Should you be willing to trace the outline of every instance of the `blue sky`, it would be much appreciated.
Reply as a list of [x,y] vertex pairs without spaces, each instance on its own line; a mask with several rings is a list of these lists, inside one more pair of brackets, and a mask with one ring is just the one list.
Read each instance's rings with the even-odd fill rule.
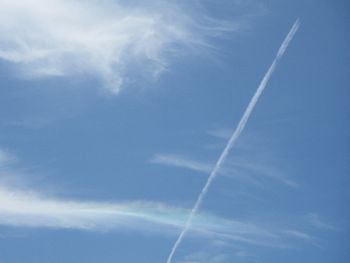
[[300,28],[281,59],[244,130],[229,154],[207,194],[172,262],[183,263],[282,262],[347,262],[350,258],[348,241],[350,216],[348,211],[349,189],[349,68],[349,4],[345,1],[208,1],[96,1],[36,0],[14,1],[0,0],[0,262],[144,262],[148,263],[165,262],[206,180],[285,37],[298,17],[301,22]]

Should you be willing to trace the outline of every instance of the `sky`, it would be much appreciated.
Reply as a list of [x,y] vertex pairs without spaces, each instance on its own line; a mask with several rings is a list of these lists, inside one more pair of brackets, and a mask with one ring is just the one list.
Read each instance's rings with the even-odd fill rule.
[[[166,263],[177,239],[188,224],[188,229],[171,259],[173,263],[292,262],[349,262],[350,215],[348,208],[350,180],[349,122],[350,38],[348,31],[350,6],[348,1],[312,0],[295,1],[279,0],[217,0],[160,1],[156,0],[86,0],[0,0],[0,262],[58,262],[85,262]],[[298,19],[300,25],[270,77],[247,122],[222,162],[209,188],[189,224],[188,219],[213,169],[270,66],[287,34]]]

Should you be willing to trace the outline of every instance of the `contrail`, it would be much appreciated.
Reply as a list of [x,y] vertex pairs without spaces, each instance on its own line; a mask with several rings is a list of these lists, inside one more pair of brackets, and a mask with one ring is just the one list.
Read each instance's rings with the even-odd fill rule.
[[279,61],[285,52],[289,44],[293,38],[299,27],[300,23],[298,18],[294,23],[288,34],[281,45],[274,60],[265,74],[256,91],[254,95],[248,105],[235,130],[234,131],[227,144],[216,163],[207,180],[207,181],[199,195],[181,232],[178,238],[174,244],[166,262],[167,263],[171,263],[174,255],[177,249],[181,243],[184,237],[191,225],[193,218],[197,212],[213,181],[217,176],[219,171],[229,152],[240,135],[244,129],[249,118],[257,102],[265,88],[275,69]]

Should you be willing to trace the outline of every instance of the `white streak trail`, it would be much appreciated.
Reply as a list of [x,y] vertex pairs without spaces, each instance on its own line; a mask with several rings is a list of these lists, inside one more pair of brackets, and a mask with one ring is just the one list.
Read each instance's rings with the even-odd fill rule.
[[245,111],[232,135],[227,144],[216,163],[214,167],[196,201],[185,224],[168,257],[166,263],[171,263],[174,255],[177,249],[181,243],[184,237],[191,225],[193,218],[196,214],[207,192],[213,181],[217,176],[219,171],[229,152],[240,135],[244,129],[249,118],[257,102],[265,88],[277,65],[280,59],[285,52],[289,44],[293,38],[299,27],[300,23],[299,19],[297,19],[290,30],[280,47],[275,58],[272,63],[259,85],[254,95],[248,105]]

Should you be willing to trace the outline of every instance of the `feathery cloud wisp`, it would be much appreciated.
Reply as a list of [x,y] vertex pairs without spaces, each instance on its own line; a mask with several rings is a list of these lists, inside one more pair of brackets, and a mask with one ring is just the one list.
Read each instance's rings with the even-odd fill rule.
[[311,224],[313,226],[321,229],[332,230],[337,230],[337,227],[334,226],[328,223],[323,222],[320,218],[318,214],[314,213],[310,213],[306,215],[306,216],[308,220]]
[[[45,192],[36,190],[39,186],[27,186],[25,177],[29,177],[20,166],[17,157],[0,148],[0,192],[0,226],[5,227],[9,226],[13,227],[45,229],[68,229],[80,231],[100,232],[107,233],[117,231],[126,231],[132,233],[143,233],[159,235],[174,236],[181,230],[186,223],[190,210],[171,206],[161,203],[142,200],[129,202],[113,201],[93,201],[54,197],[47,189]],[[240,218],[228,219],[206,212],[197,213],[189,229],[191,239],[199,239],[203,241],[212,243],[214,241],[226,244],[235,245],[247,249],[259,247],[280,248],[287,248],[295,239],[295,235],[286,234],[290,226],[286,231],[279,227],[266,226],[262,222]],[[215,256],[197,262],[215,262],[220,258]],[[14,183],[2,177],[13,177],[13,175],[19,176]]]
[[[219,173],[229,178],[239,179],[239,180],[251,182],[260,185],[259,180],[264,179],[269,179],[277,181],[290,187],[298,187],[297,183],[287,177],[281,172],[275,168],[264,164],[260,164],[256,162],[244,160],[240,159],[242,160],[236,161],[233,160],[228,162],[226,166],[220,169]],[[203,173],[210,173],[213,165],[201,161],[193,160],[183,156],[171,154],[156,154],[150,162],[152,163],[187,169],[193,171]]]
[[150,162],[152,163],[166,165],[171,166],[188,169],[193,171],[205,173],[209,173],[212,169],[212,165],[209,165],[203,162],[195,161],[178,155],[170,154],[156,154],[151,160]]
[[15,156],[14,156],[8,152],[4,150],[0,149],[0,167],[5,166],[9,163],[10,163],[16,160]]
[[[205,39],[210,33],[225,30],[225,26],[214,26],[216,22],[212,20],[201,18],[182,7],[169,1],[139,2],[135,5],[119,1],[105,1],[89,0],[85,1],[51,0],[0,0],[0,59],[14,63],[26,77],[60,76],[82,74],[92,75],[102,80],[105,86],[112,92],[117,93],[128,78],[128,72],[132,71],[132,79],[139,75],[150,75],[155,76],[167,68],[169,57],[182,47],[197,47],[207,45]],[[230,25],[232,30],[234,26]]]
[[[161,203],[147,202],[93,202],[61,199],[49,197],[34,191],[15,190],[4,186],[0,186],[0,225],[42,228],[71,229],[90,231],[103,231],[121,229],[130,229],[147,232],[175,234],[177,229],[181,229],[187,218],[188,210],[184,209],[167,206]],[[224,219],[210,214],[201,214],[194,220],[191,230],[192,235],[211,238],[214,237],[252,245],[263,245],[267,242],[273,245],[277,245],[278,237],[274,234],[252,223]]]
[[[0,225],[5,226],[37,228],[72,229],[84,231],[117,231],[122,229],[166,235],[175,235],[185,224],[189,210],[184,208],[174,207],[157,202],[142,201],[124,202],[111,201],[100,202],[75,199],[60,198],[52,195],[48,192],[33,190],[38,188],[32,184],[28,186],[25,178],[29,176],[19,167],[19,163],[10,160],[19,160],[16,156],[0,148]],[[281,242],[280,237],[281,230],[272,228],[267,229],[256,222],[238,219],[230,220],[208,213],[199,213],[193,221],[190,229],[192,236],[212,240],[224,240],[247,245],[260,246],[280,247]],[[14,181],[5,179],[7,177],[13,178],[14,174],[18,178]]]

